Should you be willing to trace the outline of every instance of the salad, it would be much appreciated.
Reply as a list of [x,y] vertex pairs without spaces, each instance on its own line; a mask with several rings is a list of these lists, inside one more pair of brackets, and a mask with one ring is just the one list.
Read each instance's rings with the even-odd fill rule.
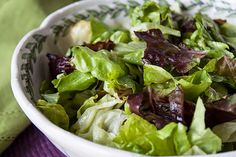
[[[81,21],[71,28],[83,31],[74,35],[74,46],[69,49],[65,55],[47,54],[51,79],[43,81],[40,89],[41,97],[37,102],[38,109],[54,123],[60,127],[88,140],[104,145],[142,154],[157,156],[208,154],[236,150],[236,27],[221,19],[212,19],[200,13],[191,16],[175,12],[166,6],[162,6],[152,1],[146,1],[143,5],[128,9],[131,26],[128,30],[120,27],[114,28],[107,25],[93,17],[86,21]],[[81,34],[87,34],[83,38]]]

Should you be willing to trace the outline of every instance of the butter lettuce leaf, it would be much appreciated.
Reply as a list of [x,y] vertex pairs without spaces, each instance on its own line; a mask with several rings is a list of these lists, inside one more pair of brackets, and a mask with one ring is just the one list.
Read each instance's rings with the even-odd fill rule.
[[189,132],[188,131],[188,136],[192,144],[192,145],[196,145],[198,147],[203,151],[208,154],[216,153],[217,152],[221,150],[221,146],[222,142],[221,139],[208,128],[205,128],[205,112],[206,110],[202,101],[201,98],[198,98],[195,110]]
[[212,129],[215,134],[221,138],[222,142],[226,143],[235,142],[236,142],[236,122],[235,120],[233,121],[227,122],[214,126],[213,129]]
[[77,70],[75,70],[75,71],[68,75],[65,75],[59,78],[52,81],[52,84],[53,82],[55,89],[56,87],[59,93],[73,91],[82,91],[86,89],[96,82],[96,79],[89,73],[84,73]]
[[68,130],[69,124],[69,118],[66,112],[63,107],[59,104],[57,104],[49,103],[43,100],[38,100],[36,105],[39,110],[51,121],[56,125],[64,129]]
[[185,98],[189,100],[193,100],[197,98],[201,93],[205,92],[205,90],[209,88],[212,82],[210,75],[204,70],[203,70],[195,72],[191,75],[181,77],[181,78],[178,82],[181,86],[183,89],[185,96]]
[[178,123],[174,133],[173,134],[173,142],[175,147],[175,151],[177,155],[182,155],[184,154],[191,149],[190,146],[191,148],[191,143],[189,141],[187,134],[187,126],[186,128],[183,124],[179,123]]
[[144,54],[144,51],[146,47],[146,43],[145,42],[137,41],[131,41],[133,42],[125,43],[120,43],[116,44],[115,48],[114,49],[116,55],[122,58],[125,62],[133,64],[142,65],[143,65],[142,59]]
[[78,111],[78,120],[75,125],[74,123],[73,130],[74,128],[76,134],[82,137],[90,140],[94,142],[111,146],[113,145],[112,141],[115,136],[118,132],[120,127],[126,119],[126,115],[125,115],[124,111],[123,111],[119,109],[115,109],[115,106],[123,103],[122,101],[116,98],[109,95],[106,95],[97,101],[97,96],[89,98],[89,99],[85,101],[81,108]]
[[176,124],[172,123],[168,125],[161,130],[157,131],[156,127],[140,117],[134,114],[130,114],[126,122],[121,126],[120,130],[117,136],[113,140],[117,148],[128,150],[131,151],[138,153],[149,155],[174,155],[175,153],[173,142],[172,144],[171,141],[170,137],[176,126]]
[[150,86],[160,95],[165,96],[169,94],[176,88],[177,84],[177,80],[168,72],[164,69],[162,67],[153,65],[145,64],[144,63],[143,70],[143,75],[144,85],[149,86]]
[[139,39],[134,35],[134,31],[147,31],[150,29],[160,29],[165,36],[171,35],[180,37],[181,35],[180,31],[176,30],[174,26],[172,17],[171,12],[168,6],[161,6],[157,3],[153,1],[145,1],[144,4],[135,8],[130,10],[129,14],[131,21],[131,25],[132,27],[130,29],[131,37],[134,41]]
[[143,72],[144,84],[146,85],[150,85],[154,83],[157,84],[161,84],[174,79],[174,78],[171,74],[161,67],[159,66],[145,64],[143,67],[144,71]]
[[236,49],[236,26],[232,24],[226,22],[226,23],[223,24],[219,26],[220,30],[220,32],[225,40],[226,40],[229,45],[235,49]]
[[131,41],[129,32],[127,31],[118,30],[116,31],[110,36],[110,40],[114,42],[115,44],[120,43],[127,43]]
[[[106,40],[107,37],[109,39],[110,34],[108,30],[109,30],[109,27],[105,24],[103,22],[99,21],[98,20],[94,18],[90,18],[90,23],[91,35],[92,33],[91,38],[91,42],[92,42],[96,41],[95,42],[99,41]],[[101,39],[100,39],[102,35],[103,36],[106,37]],[[106,36],[103,34],[105,33],[109,34]]]
[[116,62],[109,58],[109,56],[104,49],[104,51],[102,51],[94,52],[94,51],[88,48],[80,46],[72,48],[73,56],[72,62],[75,66],[77,70],[83,73],[91,73],[92,75],[93,76],[99,80],[106,81],[111,81],[117,79],[117,78],[122,76],[125,75],[125,71],[120,64]]

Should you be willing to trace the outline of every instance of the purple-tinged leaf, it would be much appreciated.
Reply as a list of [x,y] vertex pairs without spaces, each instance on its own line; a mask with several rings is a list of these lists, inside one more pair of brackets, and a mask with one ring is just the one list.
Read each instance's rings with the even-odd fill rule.
[[177,26],[178,25],[181,32],[181,33],[194,32],[196,30],[195,21],[192,17],[187,16],[180,14],[173,13],[172,16],[173,19],[175,19],[173,20],[177,22]]
[[47,54],[48,60],[49,58],[49,64],[48,62],[50,72],[52,77],[55,78],[56,78],[57,75],[63,73],[69,74],[69,73],[73,72],[75,68],[74,67],[70,62],[70,58],[66,57],[62,57],[54,54]]
[[170,107],[170,111],[175,114],[175,117],[177,121],[183,122],[183,118],[184,114],[183,116],[184,106],[184,97],[183,90],[179,87],[178,86],[175,90],[170,93],[169,98]]
[[[153,123],[158,129],[162,128],[166,125],[171,122],[180,122],[188,126],[191,124],[193,116],[195,109],[195,103],[188,101],[184,101],[184,95],[183,90],[179,87],[178,87],[167,96],[161,97],[156,93],[152,90],[147,90],[142,93],[130,95],[127,101],[129,105],[130,111],[142,117],[151,123]],[[219,124],[236,119],[236,94],[233,95],[226,98],[222,98],[221,100],[209,103],[205,103],[206,110],[205,121],[207,127],[213,127],[218,124]]]
[[218,25],[222,25],[226,23],[228,21],[224,19],[214,19],[214,22],[218,24]]
[[[206,126],[211,128],[218,124],[220,124],[226,122],[231,121],[236,119],[236,94],[229,96],[226,98],[222,98],[221,100],[209,103],[205,103],[206,111],[205,116],[205,120]],[[189,126],[192,120],[192,118],[195,108],[195,104],[191,102],[185,102],[184,105],[184,119],[187,125]]]
[[210,127],[212,127],[218,124],[234,120],[236,119],[236,94],[234,94],[224,99],[210,103],[207,103],[206,106],[207,111],[206,114],[206,124]]
[[184,101],[184,95],[182,89],[178,86],[176,89],[167,96],[165,97],[160,97],[157,93],[150,89],[149,90],[142,93],[130,95],[127,101],[129,105],[130,111],[142,117],[148,121],[154,124],[159,129],[163,127],[167,124],[171,122],[180,122],[184,123],[183,119],[184,105],[183,107]]
[[223,76],[234,81],[235,83],[236,81],[236,60],[234,59],[232,59],[226,56],[222,57],[216,64],[216,73],[221,76]]
[[129,105],[130,109],[130,111],[138,115],[141,115],[140,111],[140,107],[142,106],[143,97],[143,93],[139,93],[137,94],[133,94],[128,97],[127,101]]
[[107,40],[109,41],[105,41],[103,42],[101,41],[94,44],[84,44],[84,46],[86,46],[94,51],[98,51],[104,49],[108,50],[109,51],[114,49],[115,45],[111,40]]
[[197,58],[201,58],[205,56],[205,53],[201,52],[198,52],[186,47],[185,45],[181,44],[177,46],[171,43],[167,40],[164,37],[162,33],[159,29],[151,29],[151,30],[144,32],[135,32],[136,36],[141,39],[145,41],[147,43],[147,47],[145,50],[143,60],[144,63],[149,64],[160,66],[164,68],[168,68],[170,67],[174,69],[179,73],[183,74],[187,72],[193,68],[194,66],[198,64]]

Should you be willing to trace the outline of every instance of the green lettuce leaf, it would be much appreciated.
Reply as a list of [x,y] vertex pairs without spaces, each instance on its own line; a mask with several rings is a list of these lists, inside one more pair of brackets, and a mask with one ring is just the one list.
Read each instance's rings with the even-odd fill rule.
[[112,141],[118,132],[120,127],[126,119],[126,116],[122,110],[118,109],[115,109],[107,111],[105,110],[101,110],[97,111],[97,113],[92,124],[91,125],[87,133],[79,133],[79,136],[83,137],[97,143],[111,146],[115,146],[114,145]]
[[127,31],[123,31],[119,30],[115,32],[110,36],[110,40],[114,42],[115,44],[120,43],[126,43],[130,42],[131,39],[130,38],[129,32]]
[[141,89],[141,85],[140,85],[135,81],[132,79],[130,75],[125,75],[127,76],[123,76],[112,82],[104,81],[104,85],[103,87],[104,91],[105,91],[109,94],[119,99],[120,98],[126,97],[131,94],[137,92]]
[[220,30],[220,32],[223,36],[223,37],[227,42],[229,45],[235,49],[236,49],[236,26],[232,24],[227,23],[223,23],[225,24],[219,26]]
[[132,26],[130,30],[131,36],[132,39],[137,40],[138,38],[134,35],[134,31],[146,31],[150,29],[157,29],[157,28],[161,30],[163,34],[170,35],[179,36],[180,38],[181,34],[180,31],[174,29],[174,26],[170,9],[166,6],[161,6],[155,2],[153,1],[145,1],[144,4],[133,9],[131,9],[129,15],[131,20],[131,24]]
[[184,155],[208,155],[206,153],[197,146],[193,146],[193,147],[183,154]]
[[163,97],[167,96],[168,95],[173,91],[176,89],[177,85],[176,81],[175,80],[171,80],[160,84],[152,84],[151,86],[158,94],[159,95]]
[[59,99],[59,96],[60,98],[58,91],[57,93],[47,94],[42,94],[40,95],[44,98],[43,99],[50,103],[58,103]]
[[41,83],[40,88],[40,94],[52,94],[56,92],[56,88],[55,90],[54,85],[50,82],[52,81],[45,80]]
[[144,64],[142,62],[143,55],[143,51],[138,51],[136,52],[132,52],[123,56],[123,60],[127,62],[128,63],[140,65]]
[[95,52],[88,48],[80,46],[72,48],[73,56],[72,62],[75,66],[77,70],[83,73],[85,73],[89,72],[96,78],[103,81],[111,81],[117,79],[117,78],[122,76],[125,75],[125,71],[120,64],[110,59],[108,55],[104,52],[106,52],[105,50],[101,51]]
[[235,89],[236,87],[236,77],[234,70],[235,72],[235,59],[232,59],[227,56],[223,56],[222,58],[218,59],[214,59],[209,61],[207,65],[204,67],[209,73],[211,75],[212,81],[222,84],[228,84],[230,87]]
[[56,125],[62,128],[67,130],[69,126],[69,118],[63,107],[59,104],[55,104],[49,103],[43,100],[38,100],[36,105],[39,110],[52,122]]
[[206,130],[205,125],[205,108],[201,98],[198,98],[193,118],[188,134],[188,136],[192,145],[196,145],[198,147],[203,151],[208,154],[216,153],[217,152],[221,150],[221,139],[217,136],[208,128]]
[[236,87],[236,83],[235,66],[236,60],[231,58],[227,56],[224,56],[218,59],[212,59],[205,65],[203,69],[207,71],[211,76],[213,82],[221,83],[225,83],[229,85],[230,85],[230,87],[235,89]]
[[191,148],[191,143],[189,141],[187,134],[187,127],[186,127],[180,123],[178,123],[175,131],[173,134],[173,141],[175,148],[176,154],[178,155],[182,155],[186,153],[188,150],[189,152],[190,146]]
[[132,89],[133,93],[137,92],[137,91],[140,86],[137,82],[135,82],[132,78],[127,75],[128,76],[124,76],[117,79],[117,83],[119,86],[117,87],[121,89],[119,90],[125,91],[124,88],[128,89]]
[[179,37],[181,36],[181,32],[177,30],[173,29],[169,27],[154,23],[146,22],[144,22],[140,24],[132,27],[131,28],[130,30],[132,39],[136,40],[135,39],[137,38],[134,34],[133,32],[140,32],[147,31],[151,29],[160,29],[163,34],[166,35],[171,35]]
[[171,13],[168,6],[161,6],[156,3],[157,2],[151,1],[147,1],[142,5],[137,7],[131,10],[130,11],[129,15],[131,19],[131,22],[132,26],[138,25],[144,22],[151,22],[167,26],[173,28],[173,22],[171,17]]
[[230,58],[234,57],[233,53],[229,51],[229,47],[223,37],[221,36],[219,28],[217,24],[211,19],[206,15],[202,15],[201,13],[197,13],[196,15],[195,13],[195,19],[196,23],[195,24],[197,29],[189,36],[185,37],[183,41],[187,46],[192,48],[198,51],[203,51],[207,52],[207,56],[211,58],[220,58],[225,55],[229,56]]
[[143,85],[143,68],[142,70],[141,66],[130,64],[126,63],[127,69],[128,67],[128,72],[132,79],[136,80],[139,84],[139,85]]
[[73,104],[76,104],[80,106],[83,105],[84,102],[91,97],[95,95],[96,95],[96,91],[93,89],[91,90],[85,90],[81,92],[77,92],[74,96],[72,100]]
[[142,41],[132,41],[128,43],[120,43],[116,44],[115,48],[114,49],[115,53],[116,52],[118,56],[123,56],[130,53],[138,51],[140,51],[144,52],[144,51],[146,47],[146,43]]
[[226,87],[225,87],[219,83],[213,82],[209,88],[205,91],[205,95],[207,96],[207,100],[205,101],[210,102],[217,101],[228,95],[228,91]]
[[118,100],[119,98],[118,93],[117,92],[115,83],[113,82],[104,81],[103,86],[103,90],[109,94],[117,98]]
[[100,42],[108,41],[109,40],[111,35],[112,35],[113,32],[109,30],[110,31],[103,32],[99,37],[94,40],[93,41],[92,43],[94,44]]
[[[59,100],[59,103],[62,104],[65,109],[67,113],[70,118],[72,125],[78,119],[76,118],[77,112],[86,100],[91,97],[95,95],[96,94],[95,91],[91,90],[87,90],[80,92],[76,92],[75,94],[69,93],[66,94],[71,94],[71,97],[66,97],[61,96]],[[59,95],[63,95],[67,93],[62,93]]]
[[170,137],[176,126],[176,124],[172,123],[166,126],[161,130],[157,131],[156,127],[140,117],[134,114],[130,114],[126,122],[125,122],[123,126],[122,125],[118,134],[114,139],[113,141],[118,148],[127,150],[132,151],[138,153],[149,155],[175,155],[174,146],[172,142],[171,144],[171,140]]
[[185,98],[189,100],[193,100],[197,98],[201,93],[205,92],[206,88],[207,90],[209,86],[210,88],[211,83],[212,83],[210,75],[204,70],[203,70],[195,72],[191,75],[187,76],[183,76],[178,82],[182,87],[184,91],[185,97]]
[[[91,38],[91,42],[96,42],[104,40],[109,39],[110,36],[109,27],[102,22],[97,20],[94,18],[90,18],[90,27],[92,35]],[[104,38],[101,38],[102,37]]]
[[[74,25],[70,28],[70,32],[69,34],[71,39],[75,46],[76,45],[81,45],[85,43],[90,43],[95,42],[95,43],[99,41],[104,41],[108,39],[112,33],[111,29],[105,24],[102,22],[92,17],[90,17],[89,20],[81,20]],[[69,41],[64,41],[67,42]]]
[[49,94],[41,94],[42,98],[48,102],[54,104],[62,104],[66,112],[70,119],[70,122],[73,123],[77,120],[76,117],[77,112],[80,107],[84,102],[86,100],[92,96],[96,94],[95,90],[85,90],[81,92],[68,92],[58,93],[60,92]]
[[164,69],[163,68],[158,66],[145,64],[143,67],[144,70],[143,73],[144,84],[146,85],[150,85],[154,83],[159,84],[161,84],[174,79],[172,75]]
[[144,85],[149,86],[151,86],[154,90],[158,92],[159,95],[164,96],[168,95],[170,93],[175,89],[177,85],[177,81],[171,74],[161,67],[153,65],[145,64],[143,67],[143,75]]
[[112,141],[118,132],[120,127],[126,119],[126,115],[125,115],[124,111],[123,111],[119,109],[114,109],[117,104],[124,103],[120,100],[115,98],[110,96],[111,95],[105,95],[105,96],[96,102],[94,100],[98,97],[93,97],[85,101],[85,102],[78,112],[78,119],[77,123],[73,126],[75,130],[76,134],[82,137],[90,140],[94,142],[106,145],[113,146],[113,142]]
[[77,70],[75,70],[75,71],[68,75],[63,76],[58,79],[52,81],[52,84],[53,82],[55,89],[56,87],[59,93],[73,91],[82,91],[86,89],[96,82],[96,79],[89,73],[84,73]]
[[214,126],[213,129],[212,129],[215,134],[221,138],[222,142],[226,142],[227,143],[232,142],[236,142],[236,121],[229,121],[231,122],[227,122]]
[[86,110],[87,109],[90,107],[95,106],[96,105],[96,101],[98,97],[98,95],[94,95],[96,96],[93,96],[84,101],[83,105],[81,106],[77,112],[77,118],[79,119],[81,116]]
[[207,71],[208,73],[213,72],[215,71],[215,67],[218,60],[216,59],[212,59],[209,61],[208,62],[204,67],[203,69]]
[[133,64],[142,65],[143,65],[142,60],[144,53],[145,47],[146,49],[146,44],[145,42],[137,41],[136,42],[132,41],[133,42],[125,43],[120,43],[116,44],[115,48],[114,50],[117,55],[118,56],[122,58],[125,62]]

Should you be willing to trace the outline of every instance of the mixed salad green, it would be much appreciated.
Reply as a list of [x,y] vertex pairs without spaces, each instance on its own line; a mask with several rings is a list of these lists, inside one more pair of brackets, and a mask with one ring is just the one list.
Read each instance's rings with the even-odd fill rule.
[[[60,127],[88,140],[105,145],[142,154],[159,156],[207,154],[235,150],[236,144],[236,27],[221,19],[214,20],[197,12],[193,17],[171,11],[169,7],[162,6],[152,1],[146,1],[143,5],[130,9],[129,15],[132,27],[128,30],[121,28],[112,28],[92,17],[87,21],[81,21],[87,24],[89,32],[84,43],[70,48],[64,57],[53,54],[48,54],[50,74],[52,80],[44,80],[40,90],[42,98],[37,102],[38,109],[54,123]],[[83,36],[77,38],[83,41]]]

